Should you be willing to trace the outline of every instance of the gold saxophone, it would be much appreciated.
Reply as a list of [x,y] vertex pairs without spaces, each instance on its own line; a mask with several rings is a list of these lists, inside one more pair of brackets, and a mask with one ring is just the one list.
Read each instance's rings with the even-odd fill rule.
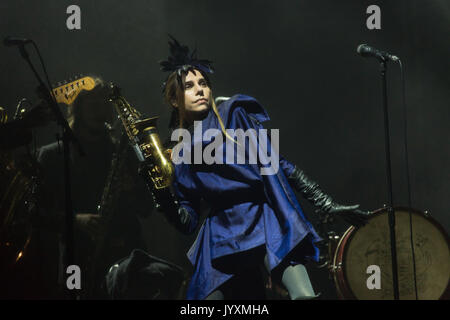
[[150,181],[155,189],[161,189],[169,187],[173,181],[174,173],[174,168],[171,162],[167,160],[170,150],[164,150],[161,144],[156,123],[159,117],[155,117],[143,119],[141,114],[136,109],[132,107],[120,93],[120,88],[112,83],[110,85],[111,93],[110,98],[123,125],[130,142],[135,151],[140,162],[144,164],[145,172],[141,172],[145,179],[150,178]]

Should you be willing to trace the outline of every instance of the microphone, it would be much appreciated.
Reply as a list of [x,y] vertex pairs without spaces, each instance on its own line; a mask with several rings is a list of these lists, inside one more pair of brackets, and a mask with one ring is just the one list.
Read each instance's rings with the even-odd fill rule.
[[32,40],[23,38],[20,38],[8,36],[6,38],[5,36],[3,43],[5,46],[9,46],[22,45],[32,42]]
[[369,46],[366,44],[360,44],[357,49],[357,53],[363,57],[374,57],[381,61],[391,60],[392,61],[396,62],[400,60],[397,56],[396,56]]

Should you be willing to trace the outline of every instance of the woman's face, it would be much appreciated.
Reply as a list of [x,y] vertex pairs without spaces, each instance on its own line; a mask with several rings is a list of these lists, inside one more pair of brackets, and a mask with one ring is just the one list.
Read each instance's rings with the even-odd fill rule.
[[199,71],[194,70],[189,72],[184,78],[184,84],[185,88],[184,92],[185,108],[185,112],[187,117],[194,120],[197,119],[201,115],[208,111],[211,105],[211,90],[207,83],[207,82]]

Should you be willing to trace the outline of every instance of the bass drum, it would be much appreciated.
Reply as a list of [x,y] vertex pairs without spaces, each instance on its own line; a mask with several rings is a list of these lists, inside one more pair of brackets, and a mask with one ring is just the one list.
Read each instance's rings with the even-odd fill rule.
[[[449,292],[450,260],[449,239],[444,229],[433,219],[428,215],[413,209],[399,207],[394,209],[396,220],[396,239],[399,293],[399,298],[403,300],[429,300],[448,299]],[[376,210],[367,224],[360,228],[350,227],[342,236],[335,251],[331,268],[339,298],[344,299],[373,300],[394,300],[391,257],[390,233],[387,208]],[[373,288],[373,280],[379,270],[381,286]],[[377,266],[380,268],[373,267],[368,270],[368,266]]]

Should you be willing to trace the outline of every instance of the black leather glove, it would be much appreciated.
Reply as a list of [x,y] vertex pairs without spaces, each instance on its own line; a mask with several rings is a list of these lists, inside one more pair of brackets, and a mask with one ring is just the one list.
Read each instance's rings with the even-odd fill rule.
[[317,208],[316,212],[321,211],[329,214],[341,216],[347,223],[357,226],[361,226],[365,224],[372,213],[359,210],[359,204],[353,205],[342,205],[333,201],[332,197],[324,193],[320,188],[318,184],[306,176],[304,172],[295,166],[294,170],[288,178],[289,183],[299,192],[301,192],[305,197],[308,200]]
[[179,231],[186,234],[190,234],[191,216],[187,210],[187,209],[179,205],[179,203],[175,196],[168,187],[164,189],[152,189],[151,192],[155,206],[158,211],[163,213],[170,223],[176,227]]
[[176,197],[172,192],[170,188],[158,189],[154,188],[154,187],[148,176],[146,174],[146,168],[144,164],[139,167],[139,173],[144,179],[152,197],[155,207],[160,213],[161,211],[170,223],[181,232],[186,234],[190,234],[191,216],[187,210],[187,209],[179,205],[179,203]]

